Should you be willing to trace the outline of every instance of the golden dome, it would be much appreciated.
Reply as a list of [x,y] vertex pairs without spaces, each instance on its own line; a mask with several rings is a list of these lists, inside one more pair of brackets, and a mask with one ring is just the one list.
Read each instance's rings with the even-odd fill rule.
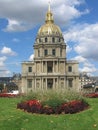
[[39,37],[40,36],[44,35],[42,36],[47,35],[51,35],[62,36],[62,33],[59,27],[56,25],[54,23],[53,15],[50,9],[50,5],[49,3],[48,13],[47,11],[45,23],[43,26],[41,26],[38,32]]
[[62,35],[62,33],[60,29],[57,25],[48,23],[44,25],[39,29],[38,34],[39,35]]

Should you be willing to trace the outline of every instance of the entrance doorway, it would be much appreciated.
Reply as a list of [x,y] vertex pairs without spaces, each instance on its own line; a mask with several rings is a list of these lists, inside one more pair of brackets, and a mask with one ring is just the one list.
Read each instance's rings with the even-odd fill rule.
[[47,88],[51,89],[52,87],[53,89],[53,79],[47,79]]

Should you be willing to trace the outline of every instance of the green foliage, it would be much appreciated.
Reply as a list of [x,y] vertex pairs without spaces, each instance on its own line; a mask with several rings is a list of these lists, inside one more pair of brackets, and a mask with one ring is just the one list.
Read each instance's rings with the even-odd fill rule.
[[25,99],[30,99],[28,100],[33,99],[37,99],[41,101],[52,100],[53,99],[54,100],[69,101],[79,99],[77,100],[85,98],[79,93],[72,90],[48,90],[44,91],[40,90],[41,91],[37,91],[31,92],[25,96]]
[[37,91],[31,92],[22,98],[22,101],[36,99],[40,101],[44,106],[47,105],[51,107],[55,108],[62,104],[62,103],[71,101],[72,100],[82,100],[83,98],[80,93],[78,93],[72,90],[73,91],[69,90],[64,91],[66,90],[49,90],[45,91],[39,90],[41,91]]
[[7,84],[6,83],[6,87],[8,91],[17,90],[18,90],[18,87],[15,83],[11,82]]
[[59,99],[60,98],[52,98],[54,99],[50,99],[43,102],[41,103],[45,106],[47,105],[53,108],[56,108],[61,105],[64,101]]

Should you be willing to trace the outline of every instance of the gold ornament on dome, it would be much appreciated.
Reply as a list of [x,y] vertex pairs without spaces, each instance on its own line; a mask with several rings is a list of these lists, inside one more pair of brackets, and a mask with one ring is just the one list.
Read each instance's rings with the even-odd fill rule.
[[49,2],[48,12],[46,13],[45,24],[42,26],[40,28],[38,32],[38,35],[41,35],[39,36],[44,35],[55,35],[62,36],[62,33],[60,29],[57,25],[54,24],[54,20],[53,15],[50,8],[50,4]]

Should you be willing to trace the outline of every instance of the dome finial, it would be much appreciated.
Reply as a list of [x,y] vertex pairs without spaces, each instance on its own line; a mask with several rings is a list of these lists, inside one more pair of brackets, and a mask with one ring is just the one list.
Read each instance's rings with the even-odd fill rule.
[[50,1],[49,0],[48,5],[49,3],[48,8],[49,13],[51,9],[50,8]]
[[50,8],[50,0],[49,0],[48,4],[49,3],[48,7],[48,11],[46,15],[46,21],[44,22],[49,23],[54,23],[53,15]]

